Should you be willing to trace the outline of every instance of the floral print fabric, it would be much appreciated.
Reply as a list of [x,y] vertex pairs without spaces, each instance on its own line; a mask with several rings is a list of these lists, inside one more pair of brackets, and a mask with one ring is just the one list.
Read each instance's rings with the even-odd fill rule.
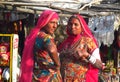
[[[61,64],[61,71],[64,81],[65,82],[86,82],[85,79],[86,81],[85,77],[86,79],[86,74],[89,68],[88,62],[86,62],[82,60],[78,59],[79,57],[78,58],[75,56],[76,54],[66,53],[65,54],[63,53],[61,54],[60,55],[60,59],[62,63]],[[81,37],[81,38],[80,42],[78,46],[83,45],[87,45],[87,51],[90,53],[92,53],[94,49],[96,49],[97,46],[96,45],[92,39],[87,37]],[[66,49],[68,49],[73,45],[69,46],[69,42],[67,43],[65,44],[67,45],[63,45],[66,47],[63,47],[64,49],[61,50],[62,53],[62,50],[64,50],[64,52],[68,50]]]
[[33,72],[34,71],[33,75],[34,79],[33,78],[34,82],[59,82],[59,77],[56,72],[56,71],[50,68],[50,67],[54,66],[54,63],[51,58],[49,53],[46,51],[45,46],[49,45],[50,44],[52,43],[50,42],[54,42],[54,38],[50,35],[43,33],[45,32],[40,32],[36,39],[34,47],[34,49],[35,57],[34,55],[35,61],[34,68]]

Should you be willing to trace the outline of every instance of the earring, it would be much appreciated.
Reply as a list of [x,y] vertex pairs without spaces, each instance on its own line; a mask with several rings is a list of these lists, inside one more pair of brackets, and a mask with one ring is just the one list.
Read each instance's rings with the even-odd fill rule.
[[82,31],[81,34],[82,35],[85,33]]

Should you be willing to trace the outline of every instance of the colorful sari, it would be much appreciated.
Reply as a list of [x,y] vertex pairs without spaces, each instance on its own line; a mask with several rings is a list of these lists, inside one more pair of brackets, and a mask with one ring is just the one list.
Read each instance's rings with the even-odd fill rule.
[[45,48],[45,46],[47,46],[52,43],[54,43],[55,45],[54,39],[55,38],[43,32],[39,32],[39,34],[36,39],[34,47],[34,55],[35,53],[34,58],[35,62],[34,67],[34,71],[33,69],[34,76],[33,80],[36,82],[61,82],[61,78],[60,75],[58,75],[56,71],[51,68],[54,66],[54,63],[51,58],[49,53],[48,52]]
[[25,41],[25,43],[22,57],[20,69],[20,73],[19,82],[32,82],[33,73],[34,63],[34,56],[33,49],[36,38],[40,30],[51,20],[55,18],[59,19],[58,18],[58,14],[55,12],[51,10],[45,10],[40,16],[37,23],[36,27],[32,29],[30,33],[27,37]]
[[73,45],[80,40],[80,42],[78,46],[85,45],[87,46],[87,50],[91,55],[94,51],[94,50],[98,48],[97,43],[90,30],[83,18],[79,15],[75,15],[77,16],[77,19],[78,17],[83,28],[83,33],[81,34],[75,35],[77,36],[71,35],[70,36],[68,29],[67,30],[68,37],[67,38],[59,47],[59,49],[58,47],[60,53],[61,67],[61,72],[64,82],[98,82],[98,69],[94,67],[89,63],[82,60],[78,59],[79,57],[76,56],[75,53],[72,53],[75,51],[70,49],[72,45]]

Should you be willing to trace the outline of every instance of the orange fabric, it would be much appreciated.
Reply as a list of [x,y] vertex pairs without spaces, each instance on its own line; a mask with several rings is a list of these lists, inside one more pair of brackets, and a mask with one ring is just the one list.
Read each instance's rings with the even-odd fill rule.
[[[79,34],[75,36],[74,35],[70,35],[68,28],[67,31],[68,37],[58,48],[58,49],[60,52],[63,48],[66,49],[64,48],[68,46],[63,46],[69,43],[69,45],[71,45],[78,41],[80,39],[82,38],[80,37],[88,37],[92,39],[93,42],[94,40],[95,45],[93,46],[97,45],[96,46],[97,49],[98,45],[96,40],[92,34],[89,28],[84,19],[81,15],[77,14],[74,15],[78,17],[77,18],[80,20],[81,26],[82,24],[83,33]],[[89,68],[86,75],[86,81],[84,82],[98,82],[98,69],[93,67],[92,65],[89,65]],[[91,51],[93,51],[92,49]]]

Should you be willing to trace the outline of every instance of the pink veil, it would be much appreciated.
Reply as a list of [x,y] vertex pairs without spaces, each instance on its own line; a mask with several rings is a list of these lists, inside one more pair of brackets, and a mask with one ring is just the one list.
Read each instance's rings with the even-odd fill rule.
[[[83,33],[76,36],[70,35],[68,29],[67,30],[68,37],[58,48],[59,52],[67,42],[70,42],[71,44],[77,41],[78,41],[78,39],[82,36],[86,36],[92,38],[96,44],[97,48],[98,46],[97,41],[96,40],[92,34],[91,31],[86,23],[84,19],[81,15],[77,14],[76,14],[72,16],[77,16],[77,17],[80,21],[81,24],[83,28]],[[98,69],[94,68],[90,63],[89,68],[89,69],[86,75],[86,82],[98,82]]]
[[[96,68],[94,68],[90,63],[89,68],[89,69],[86,75],[86,82],[98,82],[98,69]],[[77,15],[81,22],[83,29],[84,29],[83,36],[88,36],[92,38],[93,38],[94,42],[95,42],[97,47],[98,47],[97,41],[96,40],[92,34],[88,26],[82,16],[78,15]]]
[[59,19],[58,18],[58,14],[55,12],[51,10],[47,10],[43,11],[39,18],[36,26],[34,26],[36,27],[32,29],[30,33],[27,37],[25,41],[23,53],[21,62],[20,71],[20,75],[19,82],[32,82],[32,74],[34,62],[33,47],[35,40],[36,37],[38,32],[39,32],[41,28],[42,28],[51,20],[55,18]]

